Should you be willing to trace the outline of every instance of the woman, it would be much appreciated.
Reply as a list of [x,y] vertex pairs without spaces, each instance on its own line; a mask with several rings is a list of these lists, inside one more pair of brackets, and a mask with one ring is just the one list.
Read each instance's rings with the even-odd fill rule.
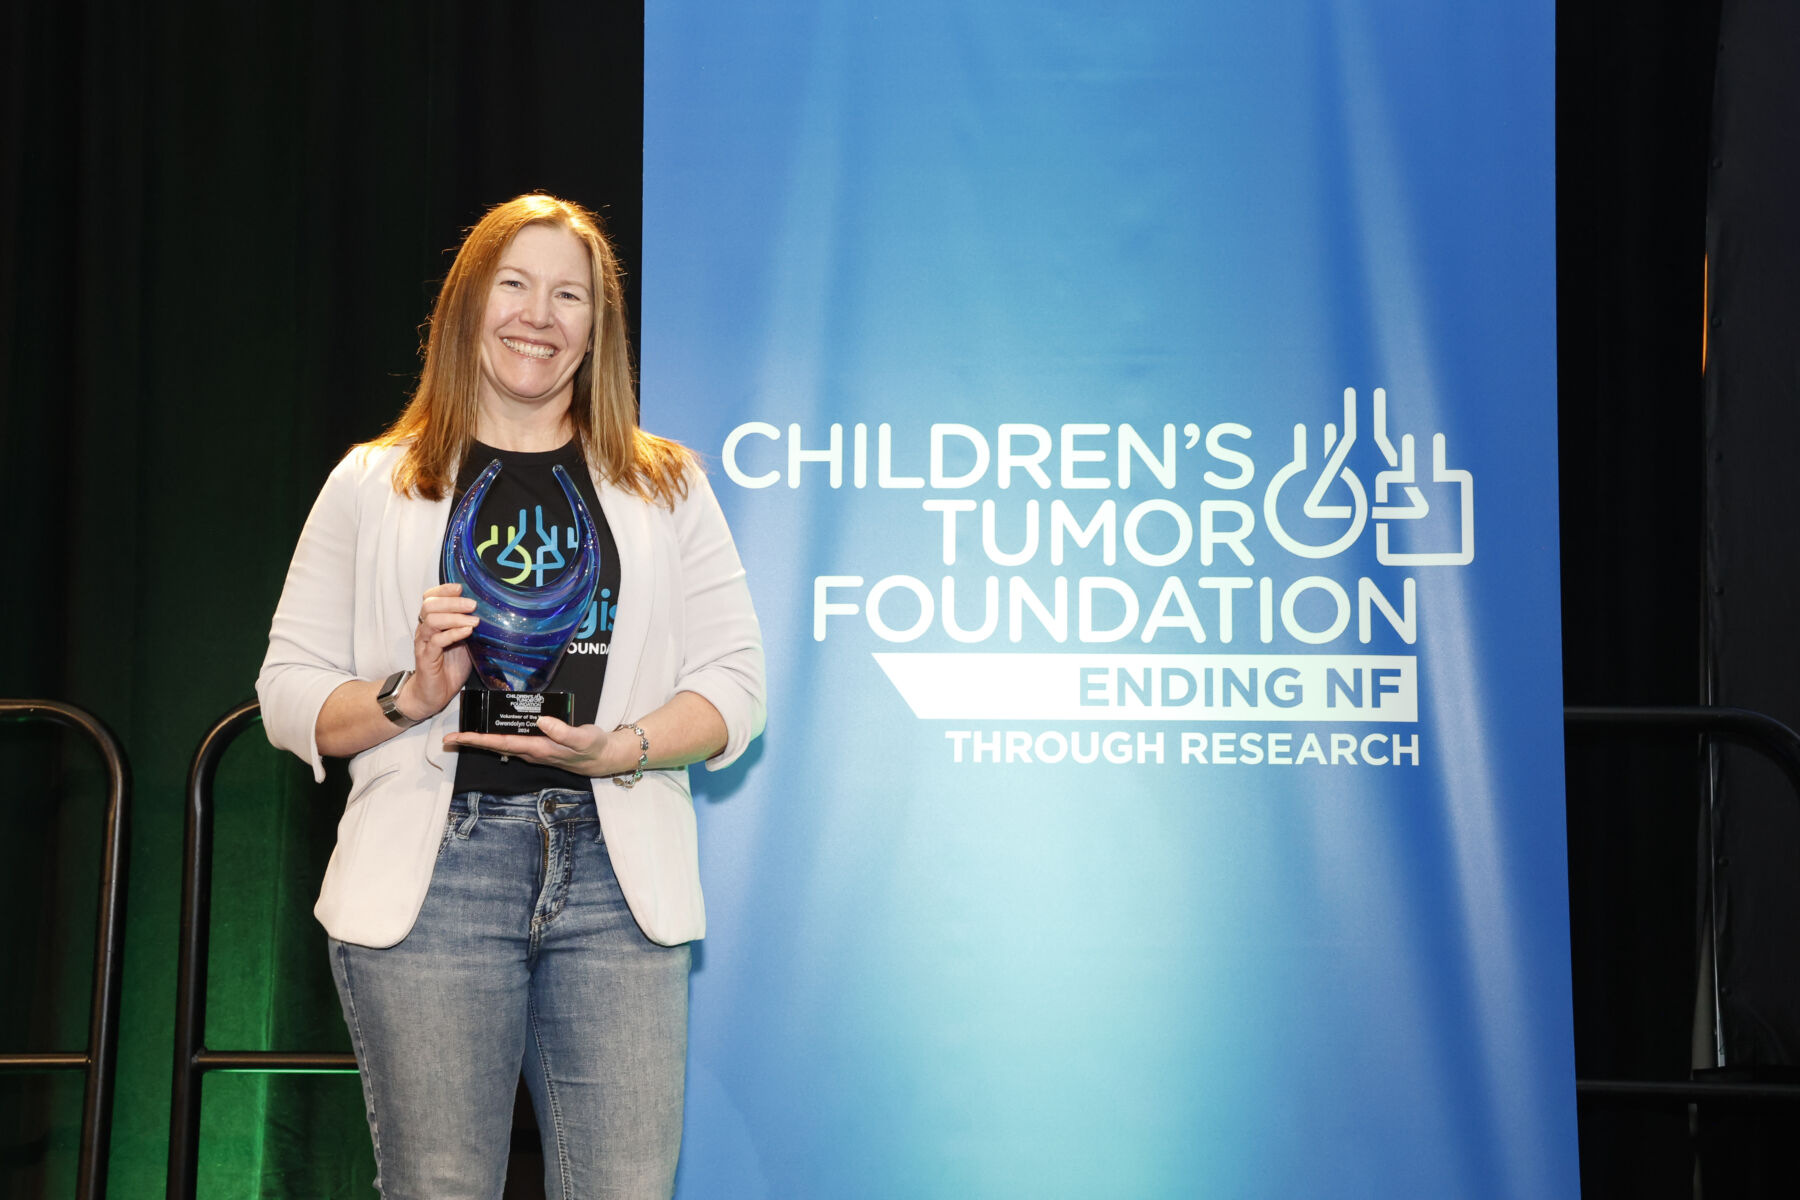
[[[331,962],[362,1076],[382,1195],[393,1198],[498,1197],[503,1185],[516,1080],[523,1069],[543,1133],[548,1196],[669,1196],[681,1132],[689,942],[705,932],[686,765],[727,766],[763,728],[761,639],[737,554],[716,501],[689,451],[638,429],[617,259],[591,212],[552,197],[528,194],[493,208],[469,233],[436,301],[418,391],[386,435],[351,452],[332,473],[305,524],[276,614],[258,687],[268,739],[323,770],[321,755],[351,756],[352,788],[315,913],[330,934]],[[439,579],[441,545],[453,499],[492,460],[503,465],[476,518],[483,567],[521,588],[552,582],[574,540],[571,507],[550,471],[568,464],[600,534],[602,572],[588,616],[550,686],[575,692],[574,724],[545,717],[535,737],[459,732],[458,694],[469,680],[475,601]]]

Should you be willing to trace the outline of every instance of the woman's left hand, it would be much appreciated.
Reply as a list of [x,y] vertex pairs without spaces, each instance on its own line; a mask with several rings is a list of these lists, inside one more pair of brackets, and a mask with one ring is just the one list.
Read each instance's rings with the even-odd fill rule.
[[[605,752],[614,735],[591,724],[575,726],[549,716],[539,717],[537,728],[543,736],[460,732],[447,735],[443,743],[446,749],[477,748],[590,777],[619,773],[616,754],[608,756]],[[632,744],[632,763],[637,759],[637,738],[629,734]]]

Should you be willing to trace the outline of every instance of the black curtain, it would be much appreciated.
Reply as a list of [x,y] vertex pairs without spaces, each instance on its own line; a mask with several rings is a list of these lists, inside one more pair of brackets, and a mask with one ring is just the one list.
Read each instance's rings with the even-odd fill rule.
[[[1706,401],[1708,493],[1707,655],[1710,685],[1719,703],[1751,707],[1800,727],[1800,666],[1793,653],[1800,583],[1788,537],[1770,537],[1771,525],[1785,533],[1800,513],[1800,473],[1792,469],[1800,437],[1800,147],[1800,85],[1794,81],[1800,48],[1800,10],[1780,4],[1728,2],[1725,6],[1711,156],[1707,244],[1710,272]],[[1724,1051],[1728,1064],[1800,1066],[1800,889],[1794,886],[1796,856],[1800,856],[1800,808],[1791,783],[1765,761],[1733,754],[1721,760],[1713,809],[1713,874]]]
[[[1717,703],[1751,708],[1800,727],[1800,679],[1795,615],[1800,609],[1800,575],[1787,533],[1800,511],[1800,475],[1792,467],[1800,426],[1800,227],[1794,215],[1800,204],[1800,10],[1768,0],[1724,0],[1707,174],[1708,349],[1705,388],[1707,567],[1704,651],[1708,690]],[[1719,1061],[1731,1077],[1800,1082],[1800,874],[1800,793],[1768,758],[1731,748],[1714,760],[1703,872],[1716,977]],[[1793,1195],[1800,1191],[1800,1161],[1785,1145],[1794,1114],[1763,1112],[1704,1124],[1705,1181],[1742,1194]]]
[[[1573,705],[1689,705],[1702,701],[1699,624],[1702,582],[1701,363],[1707,129],[1718,5],[1597,0],[1558,6],[1557,88],[1559,441],[1565,701]],[[1567,745],[1567,788],[1577,1072],[1586,1079],[1679,1080],[1689,1074],[1696,984],[1696,838],[1701,812],[1702,764],[1695,739],[1573,733]],[[1693,1150],[1686,1108],[1645,1109],[1587,1102],[1579,1111],[1583,1192],[1586,1197],[1692,1198]]]
[[[62,698],[97,712],[123,739],[136,771],[136,811],[111,1195],[160,1196],[166,1152],[182,801],[185,767],[205,729],[250,692],[289,555],[310,503],[334,461],[395,416],[416,375],[419,328],[462,230],[493,202],[541,188],[600,209],[634,272],[641,242],[642,6],[535,3],[177,3],[77,0],[9,5],[0,19],[0,146],[0,291],[1,497],[9,538],[1,614],[0,695]],[[310,905],[341,802],[253,732],[229,753],[221,778],[209,1044],[221,1048],[343,1049],[346,1045]],[[8,914],[0,1036],[14,1049],[79,1045],[91,939],[98,777],[84,748],[34,728],[0,730],[6,805],[22,817],[0,858]],[[206,1086],[203,1195],[363,1196],[374,1173],[355,1078],[212,1076]],[[72,1079],[0,1076],[0,1193],[67,1195],[80,1084]]]
[[[1800,115],[1800,24],[1790,6],[1755,0],[1639,4],[1600,0],[1558,9],[1558,217],[1560,418],[1566,699],[1573,704],[1730,704],[1800,722],[1791,614],[1800,576],[1778,533],[1800,502],[1800,478],[1788,463],[1795,427],[1797,287],[1795,118]],[[1765,759],[1736,747],[1705,754],[1694,738],[1575,736],[1568,747],[1568,799],[1578,1073],[1585,1078],[1679,1080],[1691,1072],[1782,1078],[1800,1044],[1800,981],[1791,947],[1800,922],[1800,886],[1791,867],[1800,827],[1793,786]],[[1580,1114],[1584,1196],[1727,1198],[1792,1196],[1800,1182],[1789,1140],[1793,1109],[1726,1106],[1642,1108],[1589,1100]]]

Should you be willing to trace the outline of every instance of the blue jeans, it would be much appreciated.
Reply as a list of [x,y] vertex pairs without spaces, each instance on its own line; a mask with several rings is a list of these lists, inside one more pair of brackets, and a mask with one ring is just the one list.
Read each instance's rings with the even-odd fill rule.
[[542,1132],[547,1196],[559,1200],[670,1197],[681,1137],[690,948],[652,944],[638,929],[615,879],[590,793],[549,789],[516,797],[466,793],[454,798],[433,876],[419,919],[403,942],[383,950],[330,941],[333,973],[359,1064],[378,1169],[377,1186],[386,1200],[496,1200],[504,1186],[516,1082],[523,1071]]

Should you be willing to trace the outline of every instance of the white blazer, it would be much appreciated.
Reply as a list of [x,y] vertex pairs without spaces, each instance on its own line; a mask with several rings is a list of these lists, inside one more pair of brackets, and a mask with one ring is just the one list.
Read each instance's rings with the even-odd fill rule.
[[[422,593],[439,582],[439,555],[451,503],[399,496],[390,483],[401,447],[356,448],[333,470],[304,525],[272,623],[269,649],[256,684],[268,741],[309,761],[319,781],[325,774],[315,735],[318,712],[333,690],[350,679],[379,679],[413,665],[412,640]],[[600,504],[618,545],[622,591],[596,723],[606,730],[639,718],[686,690],[712,702],[727,724],[727,746],[705,765],[716,770],[733,762],[764,727],[764,667],[760,633],[737,552],[716,499],[701,471],[689,471],[687,496],[671,511],[595,478]],[[408,934],[426,895],[447,817],[459,755],[441,745],[459,720],[454,702],[438,716],[352,758],[352,786],[314,914],[335,939],[373,947],[394,945]],[[634,789],[592,781],[603,833],[620,886],[643,933],[669,946],[703,937],[705,924],[698,869],[695,821],[686,768],[649,771]]]

